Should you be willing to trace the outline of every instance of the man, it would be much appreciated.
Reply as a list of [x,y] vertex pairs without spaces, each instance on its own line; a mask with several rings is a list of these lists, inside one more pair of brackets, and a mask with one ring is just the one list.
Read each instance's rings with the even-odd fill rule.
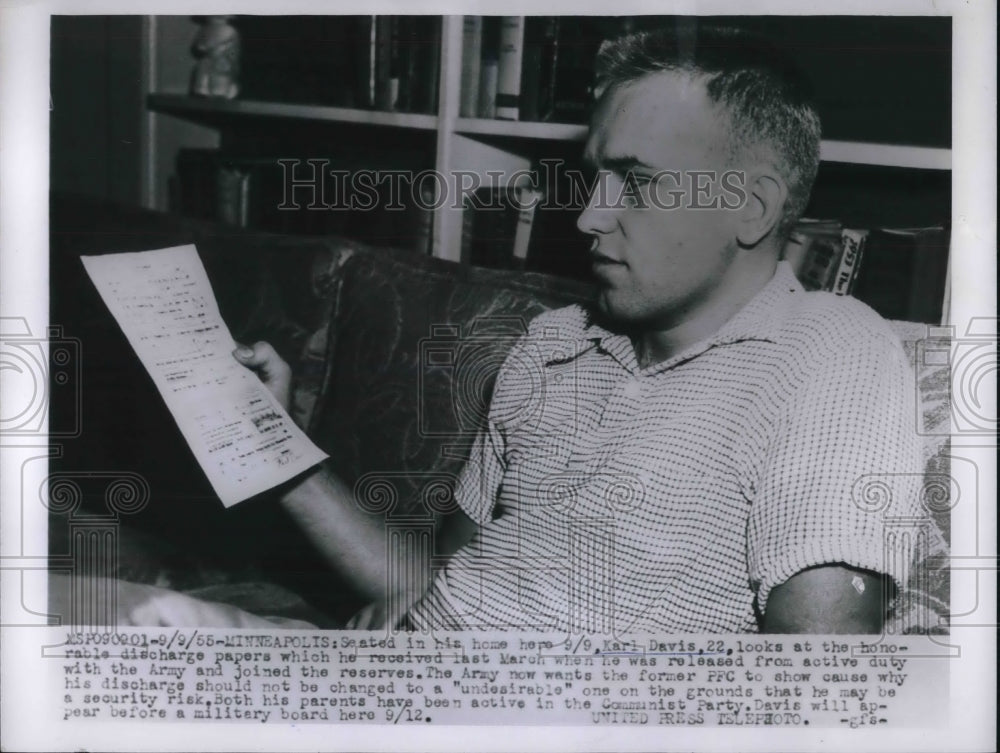
[[[903,585],[906,562],[886,551],[886,516],[915,516],[915,482],[920,472],[919,452],[906,420],[908,364],[889,326],[858,301],[804,292],[779,256],[788,231],[806,204],[818,164],[819,122],[793,73],[771,49],[740,33],[703,31],[679,41],[669,32],[643,32],[604,45],[598,58],[599,94],[584,156],[598,171],[599,183],[577,225],[592,237],[593,270],[600,286],[597,312],[571,306],[538,317],[499,374],[487,427],[478,438],[455,495],[461,511],[445,520],[437,540],[450,561],[425,594],[389,584],[385,533],[380,523],[357,508],[350,488],[319,467],[285,492],[282,502],[333,564],[374,600],[353,626],[376,627],[391,622],[422,628],[516,628],[639,631],[875,632],[881,629],[892,592]],[[265,343],[236,352],[287,405],[290,370]],[[890,510],[867,508],[856,499],[855,485],[867,475],[901,473]],[[545,349],[552,331],[570,352]],[[540,382],[545,400],[531,402]]]

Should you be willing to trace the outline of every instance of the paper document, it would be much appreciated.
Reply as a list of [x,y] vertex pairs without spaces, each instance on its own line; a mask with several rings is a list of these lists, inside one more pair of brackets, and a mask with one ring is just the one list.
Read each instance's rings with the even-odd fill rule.
[[156,385],[195,456],[224,505],[228,507],[288,480],[328,457],[307,438],[256,375],[236,361],[231,352],[237,347],[219,311],[211,286],[194,245],[144,252],[80,257],[90,277]]

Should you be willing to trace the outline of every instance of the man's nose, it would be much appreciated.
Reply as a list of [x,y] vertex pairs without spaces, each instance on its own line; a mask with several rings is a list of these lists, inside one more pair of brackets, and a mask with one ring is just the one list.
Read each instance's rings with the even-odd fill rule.
[[578,217],[577,224],[578,229],[587,234],[606,234],[614,231],[617,227],[619,206],[617,204],[613,177],[607,173],[599,173],[596,177],[586,206]]

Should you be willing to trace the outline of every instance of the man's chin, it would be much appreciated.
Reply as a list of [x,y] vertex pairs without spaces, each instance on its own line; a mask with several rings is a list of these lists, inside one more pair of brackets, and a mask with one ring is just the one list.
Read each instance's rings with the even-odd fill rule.
[[612,322],[624,324],[630,323],[635,319],[634,315],[627,307],[622,305],[622,303],[615,294],[613,290],[606,287],[602,287],[597,300],[597,306],[602,317]]

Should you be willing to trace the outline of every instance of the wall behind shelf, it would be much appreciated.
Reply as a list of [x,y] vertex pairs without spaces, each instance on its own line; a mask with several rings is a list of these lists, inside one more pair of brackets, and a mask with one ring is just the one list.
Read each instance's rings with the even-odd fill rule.
[[142,192],[142,163],[146,146],[143,119],[146,82],[142,76],[144,31],[142,16],[52,16],[51,41],[50,185],[52,189],[126,203],[135,203]]
[[[175,172],[177,155],[181,148],[218,148],[221,139],[217,130],[174,117],[155,113],[149,113],[151,150],[147,157],[151,165],[148,207],[166,212],[170,207],[170,181]],[[199,27],[189,16],[152,16],[150,23],[150,39],[153,81],[151,92],[186,94],[194,61],[189,51],[193,39]]]

